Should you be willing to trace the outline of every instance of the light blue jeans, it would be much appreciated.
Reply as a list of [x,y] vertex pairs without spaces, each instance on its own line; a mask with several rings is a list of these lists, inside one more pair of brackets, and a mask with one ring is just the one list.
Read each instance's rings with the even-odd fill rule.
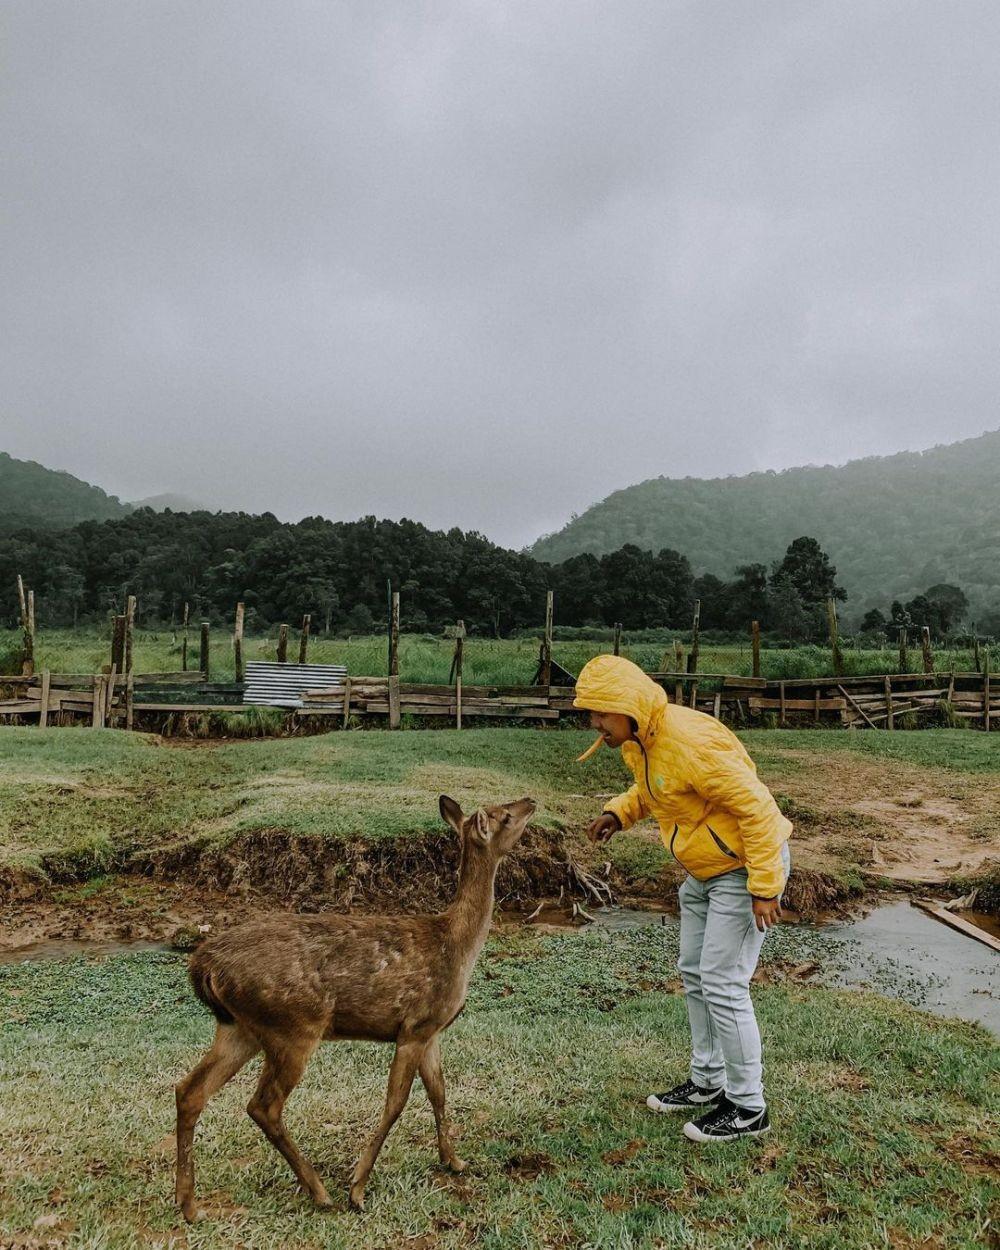
[[[688,875],[680,887],[680,950],[678,966],[684,986],[692,1041],[691,1079],[702,1088],[724,1089],[732,1102],[747,1109],[764,1107],[761,1042],[749,988],[765,937],[756,927],[745,869],[741,868],[703,882]],[[782,849],[786,883],[791,865],[787,842]]]

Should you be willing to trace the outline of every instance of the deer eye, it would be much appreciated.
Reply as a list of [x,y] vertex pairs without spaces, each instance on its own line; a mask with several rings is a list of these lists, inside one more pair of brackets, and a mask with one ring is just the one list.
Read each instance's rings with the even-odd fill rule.
[[501,823],[505,823],[509,822],[510,818],[510,813],[505,811],[501,818]]

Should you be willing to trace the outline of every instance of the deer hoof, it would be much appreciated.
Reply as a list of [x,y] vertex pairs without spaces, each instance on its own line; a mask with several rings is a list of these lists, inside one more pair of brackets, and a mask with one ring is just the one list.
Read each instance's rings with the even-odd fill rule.
[[194,1200],[194,1198],[181,1204],[181,1212],[185,1221],[189,1224],[193,1224],[198,1223],[206,1219],[207,1214],[204,1208],[198,1207]]
[[349,1197],[351,1206],[356,1210],[363,1211],[365,1206],[365,1184],[357,1183],[351,1186]]
[[467,1161],[457,1156],[453,1156],[445,1161],[445,1166],[451,1171],[457,1173],[463,1173],[469,1166]]

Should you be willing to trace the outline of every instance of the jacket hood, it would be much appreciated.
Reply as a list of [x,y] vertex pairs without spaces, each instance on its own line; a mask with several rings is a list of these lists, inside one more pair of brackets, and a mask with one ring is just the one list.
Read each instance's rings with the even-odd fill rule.
[[589,661],[580,672],[575,689],[574,708],[620,713],[630,716],[636,721],[639,738],[645,740],[661,717],[668,701],[665,692],[645,672],[632,662],[620,656],[602,655]]

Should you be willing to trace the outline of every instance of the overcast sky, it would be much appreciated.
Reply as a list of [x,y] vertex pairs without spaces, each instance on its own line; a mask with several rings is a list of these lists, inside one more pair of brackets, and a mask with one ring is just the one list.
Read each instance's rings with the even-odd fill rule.
[[1000,426],[1000,6],[995,2],[793,1],[406,3],[0,0],[0,194],[3,200],[0,312],[0,450],[70,471],[128,500],[175,490],[217,507],[349,519],[368,513],[478,529],[507,545],[523,546],[613,490],[652,476],[714,476],[927,447]]

